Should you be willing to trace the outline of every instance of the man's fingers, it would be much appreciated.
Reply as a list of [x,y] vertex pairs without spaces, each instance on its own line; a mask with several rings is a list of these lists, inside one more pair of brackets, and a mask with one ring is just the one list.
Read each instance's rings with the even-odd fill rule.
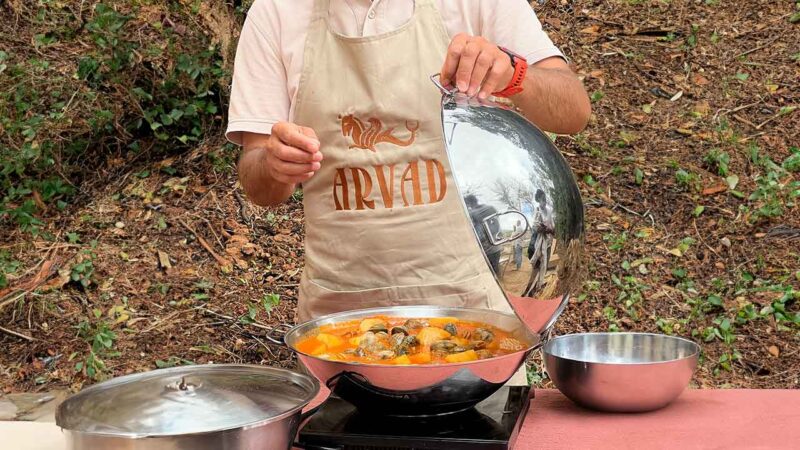
[[291,176],[301,175],[306,173],[318,171],[320,167],[319,162],[303,164],[288,162],[275,158],[268,162],[273,173]]
[[462,92],[467,92],[474,67],[481,50],[481,44],[477,37],[468,42],[458,62],[458,66],[455,77],[458,90]]
[[320,145],[319,141],[316,136],[312,137],[304,133],[303,128],[293,124],[277,124],[273,129],[273,133],[282,143],[310,153],[314,153],[319,151]]
[[448,48],[446,57],[440,76],[440,80],[445,87],[451,86],[459,64],[459,61],[469,38],[465,33],[458,33],[452,40]]
[[486,77],[488,72],[491,68],[495,60],[494,56],[491,52],[484,49],[477,57],[470,79],[467,94],[471,96],[475,95]]
[[288,184],[297,184],[302,183],[310,179],[314,174],[314,172],[309,172],[304,174],[294,176],[290,176],[282,174],[274,174],[273,177],[277,181]]
[[310,163],[322,161],[322,153],[320,152],[310,153],[291,146],[276,142],[272,151],[275,157],[283,161],[295,163]]
[[504,88],[503,81],[511,67],[510,61],[506,54],[502,54],[497,56],[491,68],[485,78],[478,96],[481,99],[485,99],[494,92]]

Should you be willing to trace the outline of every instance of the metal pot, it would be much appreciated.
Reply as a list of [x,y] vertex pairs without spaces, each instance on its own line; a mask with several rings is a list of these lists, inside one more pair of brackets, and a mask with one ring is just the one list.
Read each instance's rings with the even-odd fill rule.
[[482,101],[443,87],[434,76],[430,78],[442,92],[441,106],[444,137],[450,166],[456,184],[487,262],[513,310],[533,332],[541,334],[550,328],[567,305],[570,295],[581,287],[584,270],[583,246],[584,240],[584,211],[579,189],[569,165],[548,136],[521,115],[505,106],[488,101]]
[[66,433],[69,448],[73,450],[240,450],[290,449],[300,423],[302,410],[319,392],[319,383],[312,377],[277,368],[247,365],[215,365],[211,364],[163,369],[120,377],[94,385],[70,397],[59,406],[56,412],[56,422]]
[[[521,366],[530,352],[542,345],[539,335],[532,333],[514,314],[478,309],[431,306],[403,306],[366,309],[328,315],[299,325],[288,331],[284,337],[284,343],[296,353],[301,363],[315,376],[329,387],[338,396],[356,406],[359,410],[394,416],[419,416],[444,414],[466,409],[489,397],[509,380]],[[437,317],[455,317],[459,319],[478,321],[495,326],[508,332],[526,345],[524,349],[504,356],[462,363],[431,365],[411,365],[405,366],[366,364],[354,362],[331,361],[297,351],[296,346],[297,342],[323,325],[371,317],[381,315],[408,318]]]

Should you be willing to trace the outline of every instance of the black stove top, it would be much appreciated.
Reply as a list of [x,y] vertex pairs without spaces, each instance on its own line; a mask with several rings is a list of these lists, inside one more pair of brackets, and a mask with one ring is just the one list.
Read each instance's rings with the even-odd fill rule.
[[331,396],[300,430],[298,442],[307,450],[398,450],[421,449],[507,450],[513,448],[519,430],[527,412],[532,392],[529,387],[502,387],[496,393],[473,408],[449,415],[418,418],[382,416],[360,414],[354,406],[337,397]]

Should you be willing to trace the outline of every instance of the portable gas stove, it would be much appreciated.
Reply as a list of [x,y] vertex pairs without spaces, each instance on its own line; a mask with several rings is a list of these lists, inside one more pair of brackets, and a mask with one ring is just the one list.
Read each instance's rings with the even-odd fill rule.
[[326,400],[300,431],[298,443],[307,450],[402,450],[425,449],[505,450],[513,448],[520,428],[528,410],[533,391],[527,386],[503,387],[490,397],[468,410],[439,416],[413,417],[383,416],[372,414],[362,414],[351,404],[333,395]]

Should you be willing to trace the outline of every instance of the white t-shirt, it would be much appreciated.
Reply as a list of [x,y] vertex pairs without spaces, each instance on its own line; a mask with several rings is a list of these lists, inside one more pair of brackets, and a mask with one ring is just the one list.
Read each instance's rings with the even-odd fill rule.
[[[240,145],[242,131],[264,134],[270,134],[272,125],[281,121],[292,121],[294,114],[294,104],[302,68],[305,42],[315,0],[256,0],[249,11],[239,40],[234,69],[227,138]],[[525,0],[435,0],[434,4],[441,14],[445,28],[451,37],[461,32],[481,36],[522,56],[531,64],[550,57],[562,55],[543,30],[535,13]],[[332,30],[347,36],[370,36],[392,31],[406,23],[413,16],[414,0],[330,0],[329,20]]]

